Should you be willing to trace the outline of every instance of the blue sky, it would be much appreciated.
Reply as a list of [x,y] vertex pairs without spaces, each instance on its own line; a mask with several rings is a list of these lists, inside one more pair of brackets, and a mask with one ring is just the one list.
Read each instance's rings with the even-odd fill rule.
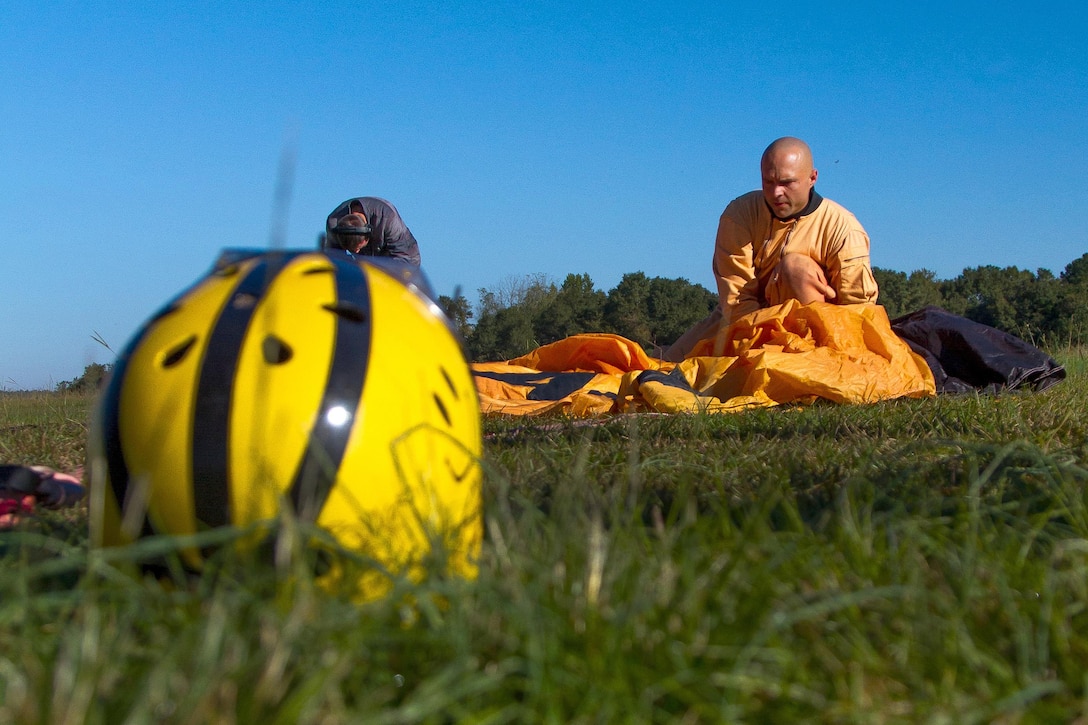
[[[0,390],[49,388],[114,355],[92,338],[97,334],[118,351],[155,310],[206,272],[221,249],[229,247],[313,247],[328,212],[349,196],[376,195],[392,200],[421,244],[425,272],[440,295],[498,288],[511,279],[543,273],[559,284],[568,273],[586,273],[606,292],[628,272],[689,280],[713,289],[709,262],[718,218],[727,201],[759,186],[758,157],[768,142],[782,135],[799,135],[813,146],[821,192],[852,210],[870,233],[874,266],[907,272],[926,267],[945,280],[978,265],[1060,270],[1088,250],[1088,185],[1079,176],[1088,166],[1088,14],[1080,3],[976,3],[842,4],[756,8],[755,3],[467,2],[58,3],[0,2],[0,253],[6,279],[0,316]],[[293,159],[289,203],[276,205],[277,174],[283,157]]]

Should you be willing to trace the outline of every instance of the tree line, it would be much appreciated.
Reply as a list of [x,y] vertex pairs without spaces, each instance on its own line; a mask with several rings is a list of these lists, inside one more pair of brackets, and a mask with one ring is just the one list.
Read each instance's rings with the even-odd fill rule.
[[[637,342],[650,354],[655,356],[716,306],[717,293],[682,278],[670,279],[629,272],[607,293],[596,288],[588,274],[569,274],[559,286],[541,274],[505,278],[495,289],[479,289],[480,300],[476,308],[461,294],[439,297],[439,302],[454,323],[463,340],[467,356],[473,361],[508,360],[540,346],[580,332],[612,332]],[[906,273],[877,268],[873,269],[879,286],[879,300],[892,320],[931,305],[1007,332],[1043,348],[1088,344],[1088,253],[1068,264],[1058,277],[1043,268],[1034,273],[1014,267],[985,266],[966,269],[953,280],[938,280],[934,272],[924,269]],[[57,384],[57,391],[96,391],[113,366],[92,363],[75,379]]]
[[[480,289],[476,309],[459,293],[438,298],[463,337],[468,358],[473,361],[507,360],[524,354],[535,348],[581,332],[612,332],[637,342],[654,356],[717,305],[717,293],[683,278],[667,279],[636,272],[627,274],[607,293],[596,288],[588,274],[569,274],[559,286],[542,274],[508,278],[494,289]],[[1088,343],[1088,253],[1068,264],[1058,277],[1043,268],[1033,272],[1012,267],[984,266],[966,269],[954,279],[942,280],[925,268],[908,273],[873,268],[879,287],[879,302],[893,320],[931,305],[996,328],[1044,348]]]

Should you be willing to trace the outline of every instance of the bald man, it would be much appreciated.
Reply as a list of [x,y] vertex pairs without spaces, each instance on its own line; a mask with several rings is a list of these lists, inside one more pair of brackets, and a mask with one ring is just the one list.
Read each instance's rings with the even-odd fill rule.
[[840,205],[819,195],[814,188],[818,176],[808,144],[795,137],[782,137],[769,144],[761,159],[762,190],[752,191],[733,200],[725,209],[719,221],[712,266],[719,294],[719,306],[705,319],[691,328],[664,353],[664,360],[681,361],[699,340],[713,336],[723,320],[728,324],[750,312],[795,298],[802,303],[829,302],[839,304],[876,303],[878,290],[869,259],[870,239],[854,215]]

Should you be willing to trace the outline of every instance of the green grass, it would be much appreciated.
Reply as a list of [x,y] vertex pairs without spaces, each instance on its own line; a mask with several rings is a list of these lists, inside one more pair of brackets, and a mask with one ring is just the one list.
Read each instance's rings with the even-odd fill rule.
[[[231,566],[186,588],[130,579],[87,550],[82,529],[51,518],[0,537],[0,722],[557,722],[1050,723],[1088,718],[1088,357],[1081,349],[1059,353],[1070,379],[1042,393],[894,401],[870,406],[817,405],[716,416],[639,416],[594,421],[490,419],[486,420],[486,536],[478,581],[432,578],[420,585],[400,581],[390,598],[362,606],[315,588],[303,570]],[[69,467],[81,463],[90,399],[0,395],[0,448],[9,461]]]
[[41,392],[0,392],[0,462],[26,465],[33,464],[48,465],[59,470],[72,471],[84,464],[89,415],[95,398],[88,394],[68,394]]

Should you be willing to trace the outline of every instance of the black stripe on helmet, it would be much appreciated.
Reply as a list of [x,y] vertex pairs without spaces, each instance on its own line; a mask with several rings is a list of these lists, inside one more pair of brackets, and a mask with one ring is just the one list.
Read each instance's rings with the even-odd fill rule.
[[337,303],[326,308],[336,317],[335,342],[324,392],[307,448],[290,488],[290,499],[300,517],[308,521],[316,520],[336,479],[357,417],[367,376],[372,333],[372,322],[370,292],[363,264],[334,261]]
[[[100,432],[110,485],[123,518],[132,514],[127,508],[128,490],[131,476],[122,445],[120,418],[120,399],[125,386],[128,365],[132,356],[150,332],[162,319],[179,311],[190,294],[207,280],[203,277],[178,294],[151,317],[128,343],[115,361],[97,413]],[[139,536],[149,536],[156,533],[147,514],[149,502],[144,501]],[[216,272],[223,273],[218,264]]]
[[261,259],[238,283],[220,314],[210,334],[201,367],[194,405],[192,440],[192,478],[195,516],[199,523],[207,527],[225,526],[231,523],[229,447],[231,406],[236,372],[247,329],[261,298],[290,258],[278,255],[272,265],[267,258]]
[[[120,400],[127,376],[127,367],[132,356],[158,322],[169,315],[176,313],[184,303],[185,298],[204,282],[204,277],[178,294],[151,317],[129,342],[115,361],[110,373],[110,377],[103,395],[98,413],[98,420],[110,484],[123,518],[131,513],[126,508],[130,473],[122,446],[120,424]],[[148,502],[144,501],[140,536],[149,536],[155,533],[147,514]]]

